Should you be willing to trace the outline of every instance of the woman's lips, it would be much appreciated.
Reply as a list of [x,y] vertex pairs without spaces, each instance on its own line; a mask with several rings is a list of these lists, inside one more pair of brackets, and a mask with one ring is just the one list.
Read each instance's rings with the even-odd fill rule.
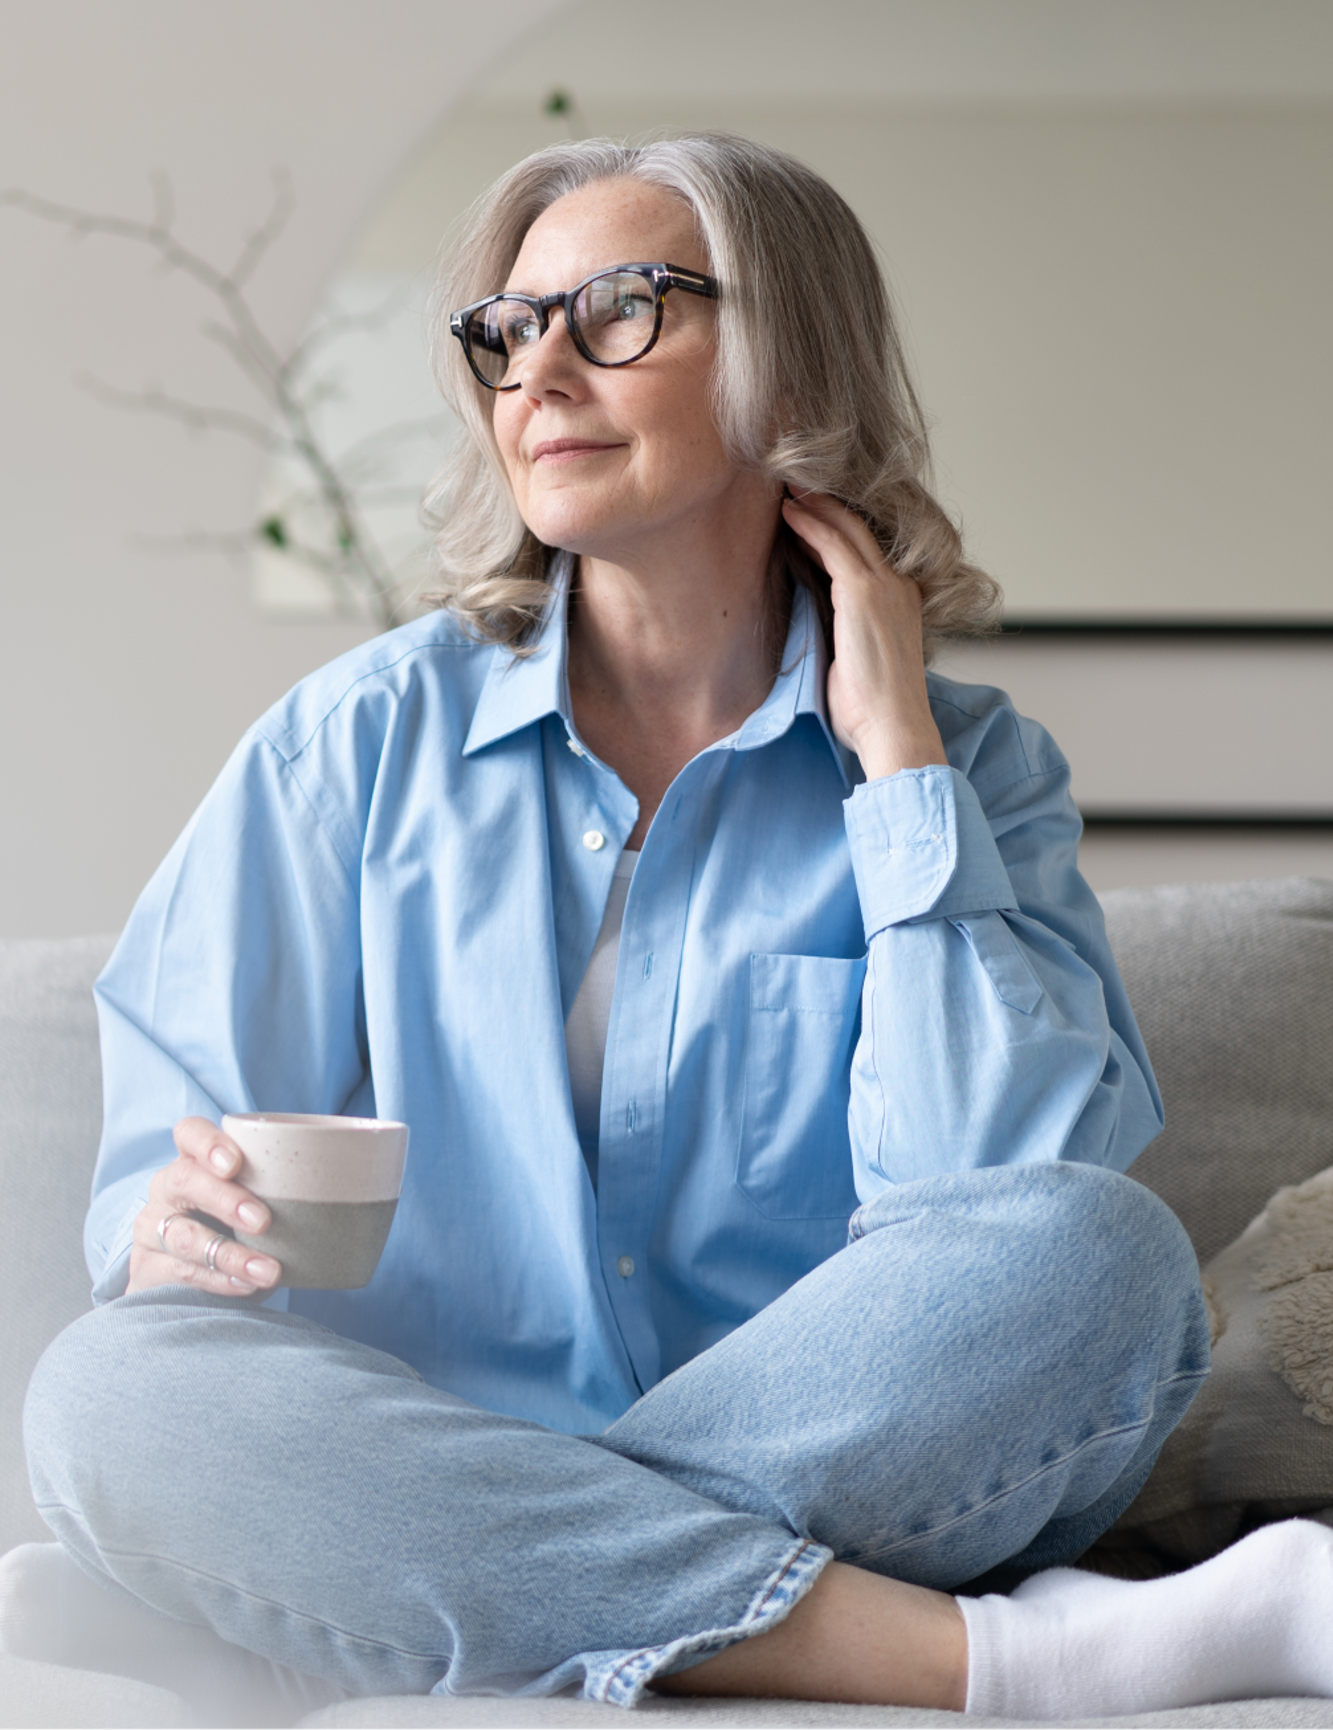
[[624,447],[621,443],[604,443],[572,438],[563,438],[540,442],[532,449],[531,458],[532,463],[556,464],[593,456]]

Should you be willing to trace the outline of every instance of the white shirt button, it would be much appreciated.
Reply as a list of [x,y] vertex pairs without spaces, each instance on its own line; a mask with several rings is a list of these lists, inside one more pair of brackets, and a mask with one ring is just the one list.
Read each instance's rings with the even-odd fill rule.
[[627,1279],[631,1277],[635,1270],[635,1264],[632,1257],[625,1255],[619,1258],[617,1262],[617,1271],[621,1277]]
[[582,843],[587,850],[594,852],[601,850],[605,844],[606,837],[602,832],[595,830],[589,830],[582,836]]

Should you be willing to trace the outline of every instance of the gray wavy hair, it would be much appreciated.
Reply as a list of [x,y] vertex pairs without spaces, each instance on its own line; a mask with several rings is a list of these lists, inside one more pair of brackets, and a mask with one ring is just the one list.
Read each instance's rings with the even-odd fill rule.
[[[921,584],[926,638],[993,630],[1002,600],[995,580],[965,560],[959,531],[933,494],[926,424],[907,369],[887,290],[870,241],[852,209],[822,177],[790,156],[740,136],[695,131],[637,144],[600,140],[560,143],[533,154],[504,175],[479,203],[436,281],[431,313],[432,363],[440,390],[463,424],[460,443],[425,495],[438,583],[428,601],[453,610],[473,636],[522,650],[534,640],[551,597],[552,549],[540,542],[519,517],[491,426],[493,395],[474,378],[448,328],[448,312],[503,287],[529,227],[556,199],[597,181],[634,178],[673,191],[690,206],[720,290],[712,412],[734,463],[794,487],[833,494],[868,522],[890,562]],[[773,578],[811,589],[827,632],[832,621],[827,578],[783,522],[774,549]]]

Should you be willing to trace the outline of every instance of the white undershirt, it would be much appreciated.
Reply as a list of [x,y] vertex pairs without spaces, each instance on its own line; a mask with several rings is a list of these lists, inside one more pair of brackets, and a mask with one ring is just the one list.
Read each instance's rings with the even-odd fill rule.
[[604,916],[589,962],[565,1024],[567,1054],[576,1127],[592,1180],[596,1188],[602,1078],[624,911],[631,879],[640,854],[637,850],[625,849],[617,862]]

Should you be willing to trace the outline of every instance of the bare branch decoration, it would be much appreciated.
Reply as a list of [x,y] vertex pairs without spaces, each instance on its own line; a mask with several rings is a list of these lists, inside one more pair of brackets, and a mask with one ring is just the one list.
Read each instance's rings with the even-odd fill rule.
[[[288,459],[304,482],[275,510],[268,510],[248,531],[194,532],[172,540],[177,546],[208,546],[235,554],[247,545],[273,548],[320,577],[340,610],[389,627],[401,607],[407,572],[384,555],[365,521],[364,506],[383,501],[387,489],[373,489],[377,462],[388,449],[439,432],[440,420],[420,420],[384,428],[337,454],[328,448],[316,424],[315,411],[338,392],[336,379],[314,367],[345,334],[377,328],[391,316],[392,301],[366,314],[334,313],[320,320],[285,354],[266,334],[247,296],[248,284],[285,229],[295,204],[287,172],[273,171],[273,200],[266,218],[245,239],[230,269],[221,269],[183,243],[175,232],[175,197],[167,175],[152,176],[153,216],[149,221],[85,211],[17,189],[0,192],[0,203],[61,227],[77,242],[96,235],[128,240],[151,250],[164,270],[188,275],[210,295],[222,314],[200,327],[205,338],[223,349],[261,399],[269,417],[188,401],[152,384],[136,393],[84,374],[76,381],[95,398],[113,407],[165,417],[195,433],[222,432],[243,438],[273,456]],[[297,527],[312,513],[324,546]]]
[[139,392],[127,391],[109,384],[90,374],[77,374],[75,381],[79,387],[98,400],[112,406],[134,411],[152,412],[178,421],[192,431],[225,430],[246,438],[269,453],[282,447],[268,425],[241,411],[205,406],[174,398],[157,387],[147,387]]

